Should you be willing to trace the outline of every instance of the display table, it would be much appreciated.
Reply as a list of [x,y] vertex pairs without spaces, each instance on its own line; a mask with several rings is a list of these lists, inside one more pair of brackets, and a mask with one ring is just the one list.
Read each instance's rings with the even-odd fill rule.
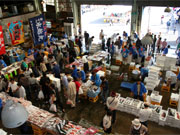
[[[5,104],[7,100],[12,100],[16,102],[18,102],[24,106],[28,113],[28,118],[27,122],[29,122],[32,127],[34,134],[38,134],[38,135],[46,133],[49,134],[55,134],[53,135],[61,134],[62,132],[67,135],[84,135],[90,132],[89,131],[89,130],[73,122],[67,121],[55,116],[56,115],[49,112],[32,105],[33,104],[29,101],[25,100],[21,98],[16,98],[8,96],[6,93],[2,92],[1,94],[0,92],[0,98],[2,99],[3,103],[4,104]],[[97,131],[95,129],[91,131],[97,133]],[[61,128],[58,128],[60,124]]]
[[[84,65],[81,58],[77,60],[76,60],[70,64],[66,65],[65,67],[69,69],[72,69],[72,65],[74,65],[78,68],[82,70],[83,70]],[[90,70],[92,67],[92,61],[90,60],[88,60],[89,68]]]
[[[108,58],[108,55],[110,55],[108,52],[102,51],[98,51],[98,52],[92,55],[88,56],[88,60],[90,60],[97,63],[102,62],[102,64],[104,60],[105,62]],[[111,56],[109,56],[109,57],[110,57]]]
[[[162,106],[158,105],[150,105],[149,108],[150,109],[152,110],[152,114],[150,118],[148,119],[151,121],[153,121],[157,123],[162,126],[164,126],[166,125],[171,127],[180,128],[180,112],[177,111],[177,110],[170,108],[166,109],[168,110],[164,110],[163,111]],[[139,113],[140,109],[144,108],[144,102],[143,102],[139,100],[128,97],[125,98],[123,97],[118,96],[119,103],[116,109],[122,112],[123,112],[135,115],[135,116],[139,117]],[[157,99],[159,100],[154,102],[160,102],[162,100],[162,96],[159,95]]]
[[[18,62],[16,62],[2,69],[1,72],[5,77],[5,78],[9,80],[9,78],[13,78],[14,74],[16,77],[17,74],[22,72],[21,69],[21,65],[22,61]],[[28,56],[27,57],[27,64],[32,63],[34,60],[34,56],[32,55]]]
[[[57,87],[60,92],[61,90],[61,86],[60,82],[61,82],[59,78],[55,78],[53,74],[47,74],[47,78],[48,76],[49,78],[55,86],[56,87]],[[41,77],[42,76],[36,78],[39,82],[41,78]]]

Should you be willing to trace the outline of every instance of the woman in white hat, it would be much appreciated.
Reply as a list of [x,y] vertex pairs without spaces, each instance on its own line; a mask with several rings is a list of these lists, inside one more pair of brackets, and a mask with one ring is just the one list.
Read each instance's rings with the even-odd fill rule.
[[133,120],[132,123],[130,130],[130,135],[146,135],[148,130],[145,126],[141,124],[139,118],[138,120],[137,118]]

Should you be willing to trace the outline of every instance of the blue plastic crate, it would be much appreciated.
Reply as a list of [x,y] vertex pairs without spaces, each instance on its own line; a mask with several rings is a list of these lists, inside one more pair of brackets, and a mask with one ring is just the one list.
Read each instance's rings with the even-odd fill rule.
[[97,91],[94,92],[90,91],[87,92],[88,97],[92,97],[93,98],[99,95],[100,91],[101,93],[100,86]]

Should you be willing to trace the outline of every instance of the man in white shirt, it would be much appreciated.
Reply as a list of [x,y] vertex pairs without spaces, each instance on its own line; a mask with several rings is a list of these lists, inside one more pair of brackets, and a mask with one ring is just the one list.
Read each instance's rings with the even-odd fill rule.
[[149,106],[146,102],[144,105],[144,109],[141,109],[139,113],[139,119],[141,123],[142,124],[147,127],[148,125],[147,121],[148,121],[152,114],[152,109],[148,108]]
[[102,29],[101,30],[101,31],[99,35],[99,39],[102,40],[102,38],[104,35],[104,33]]
[[16,91],[18,87],[17,84],[18,83],[13,80],[15,79],[11,79],[8,85],[7,93],[8,92],[9,94],[10,88],[13,94],[13,96],[18,97],[19,93]]
[[85,55],[83,56],[82,57],[82,62],[84,67],[84,71],[86,74],[89,70],[89,66],[88,61],[86,57],[88,56]]
[[112,124],[114,124],[116,119],[116,109],[118,105],[119,101],[117,97],[115,92],[113,90],[111,93],[111,96],[107,98],[106,104],[108,111],[109,109],[112,113]]
[[20,84],[22,83],[18,83],[18,86],[17,91],[19,92],[19,96],[17,97],[22,98],[26,99],[26,93],[24,87]]

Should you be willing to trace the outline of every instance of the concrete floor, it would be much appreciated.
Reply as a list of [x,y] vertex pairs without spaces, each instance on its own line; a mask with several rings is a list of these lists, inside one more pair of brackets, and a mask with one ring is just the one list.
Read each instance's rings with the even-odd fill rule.
[[[66,109],[68,119],[76,122],[80,121],[81,118],[83,118],[95,124],[96,125],[100,125],[100,121],[101,122],[103,117],[105,114],[104,105],[99,103],[99,101],[96,103],[92,103],[86,100],[82,100],[81,103],[79,103],[75,109]],[[116,122],[113,126],[113,133],[124,134],[128,134],[131,123],[131,121],[136,117],[133,115],[131,115],[123,112],[117,111],[117,117]],[[160,126],[156,123],[152,122],[149,122],[149,133],[152,134],[176,134],[180,134],[180,129],[173,128],[165,126]],[[117,80],[117,76],[113,75],[109,76],[108,78],[111,92],[112,90],[121,93],[122,96],[125,97],[130,96],[130,90],[125,90],[120,88],[120,81]],[[160,90],[160,88],[155,89],[159,91],[160,91],[160,94],[164,96],[163,97],[162,103],[163,109],[167,109],[169,106],[170,108],[169,103],[170,93],[162,92]],[[120,72],[127,72],[128,67],[124,67],[120,69]]]
[[[100,126],[100,124],[106,112],[105,111],[105,107],[104,105],[100,103],[100,98],[96,103],[92,103],[87,100],[81,98],[81,102],[77,104],[77,107],[73,109],[70,108],[70,106],[64,104],[66,103],[64,98],[63,96],[63,101],[66,112],[65,115],[62,115],[64,118],[78,123],[82,118],[92,123],[97,126]],[[115,123],[113,126],[112,131],[113,133],[124,134],[128,134],[131,123],[131,121],[136,117],[133,115],[131,115],[123,112],[117,111],[117,118]],[[173,128],[165,126],[166,127],[160,126],[156,123],[152,122],[149,122],[149,133],[152,134],[170,134],[168,135],[176,134],[180,134],[180,129]],[[117,80],[117,75],[113,73],[111,74],[113,75],[108,76],[110,91],[115,91],[122,94],[120,96],[125,97],[129,96],[130,98],[130,90],[121,89],[120,86],[121,81]],[[167,109],[169,106],[170,108],[169,103],[170,93],[162,92],[161,93],[160,87],[156,89],[156,90],[160,91],[160,94],[164,96],[163,97],[161,105],[163,106],[163,109]],[[9,133],[16,134],[20,134],[19,130],[17,129],[4,129]],[[121,66],[120,71],[117,73],[128,72],[128,66]],[[34,106],[39,104],[37,102],[33,102]],[[50,108],[46,106],[43,108],[47,110]],[[0,128],[2,128],[2,125],[0,121]],[[130,74],[129,72],[129,76],[131,76]],[[131,78],[128,79],[131,80]]]

